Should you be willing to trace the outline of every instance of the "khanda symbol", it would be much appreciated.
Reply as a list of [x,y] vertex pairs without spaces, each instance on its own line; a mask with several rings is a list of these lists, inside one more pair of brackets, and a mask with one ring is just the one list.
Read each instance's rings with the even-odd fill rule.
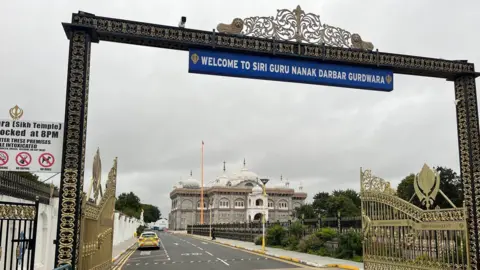
[[427,210],[431,207],[434,202],[436,196],[439,192],[440,184],[440,175],[435,171],[430,168],[425,163],[420,173],[415,176],[414,185],[414,189],[417,196],[422,204],[426,206]]
[[23,115],[24,111],[17,105],[14,106],[14,107],[9,110],[9,113],[12,119],[12,120],[16,121],[20,119]]
[[199,56],[195,53],[191,55],[191,59],[194,64],[196,64],[198,62],[199,58]]

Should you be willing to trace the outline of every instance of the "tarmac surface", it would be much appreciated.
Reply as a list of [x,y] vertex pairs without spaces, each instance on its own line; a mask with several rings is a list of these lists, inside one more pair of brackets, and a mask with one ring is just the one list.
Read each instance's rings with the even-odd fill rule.
[[161,241],[161,250],[154,249],[140,250],[134,246],[121,258],[117,261],[114,269],[118,270],[122,269],[129,270],[139,269],[140,270],[154,269],[177,270],[208,270],[212,269],[233,270],[269,270],[279,269],[286,270],[293,269],[297,270],[306,269],[315,269],[315,268],[294,263],[282,261],[274,258],[252,253],[238,249],[228,247],[208,241],[207,242],[194,238],[183,235],[177,235],[160,232],[156,232]]

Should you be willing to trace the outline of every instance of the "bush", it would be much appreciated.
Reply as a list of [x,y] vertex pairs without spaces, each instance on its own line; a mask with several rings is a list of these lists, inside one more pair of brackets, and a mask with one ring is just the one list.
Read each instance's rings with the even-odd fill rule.
[[282,241],[282,246],[283,246],[290,250],[296,250],[297,247],[299,243],[299,238],[293,235],[289,235],[291,236],[286,236]]
[[324,242],[328,241],[332,241],[337,235],[337,233],[334,229],[330,228],[326,227],[328,228],[322,228],[314,234],[318,237],[318,238]]
[[268,229],[266,235],[266,244],[273,246],[278,246],[282,245],[282,241],[285,237],[286,236],[286,232],[284,228],[280,225],[276,224],[269,228]]
[[261,245],[262,243],[262,236],[256,236],[254,239],[255,246],[256,245]]
[[141,225],[139,226],[138,226],[136,230],[137,236],[138,238],[141,234],[142,233],[143,233],[146,228],[146,226]]
[[363,255],[363,251],[362,240],[361,234],[355,231],[351,230],[341,235],[340,235],[339,239],[338,248],[338,257],[346,259],[350,259],[359,256]]
[[321,248],[323,247],[323,243],[316,235],[312,234],[310,235],[308,235],[302,239],[299,243],[297,247],[298,250],[302,252],[315,252]]
[[303,236],[304,228],[301,222],[299,221],[294,221],[289,228],[289,235],[292,236],[296,237],[297,241],[298,242]]

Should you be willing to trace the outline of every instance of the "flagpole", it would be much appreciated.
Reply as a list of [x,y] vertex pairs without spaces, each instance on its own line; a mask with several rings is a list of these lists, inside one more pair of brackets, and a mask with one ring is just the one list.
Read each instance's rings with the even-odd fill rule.
[[204,143],[202,140],[201,159],[201,185],[200,204],[201,208],[200,213],[200,224],[204,225]]

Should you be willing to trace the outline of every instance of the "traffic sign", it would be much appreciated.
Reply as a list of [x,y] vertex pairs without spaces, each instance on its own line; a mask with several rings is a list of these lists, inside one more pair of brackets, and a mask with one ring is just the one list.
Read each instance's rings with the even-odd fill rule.
[[25,167],[29,165],[31,163],[32,159],[31,155],[27,152],[19,152],[16,157],[16,161],[17,165],[21,167]]
[[53,155],[50,153],[42,153],[39,157],[38,159],[39,165],[45,168],[47,168],[51,167],[55,163],[55,159]]
[[0,151],[0,166],[3,166],[7,164],[9,160],[9,154],[4,151]]

